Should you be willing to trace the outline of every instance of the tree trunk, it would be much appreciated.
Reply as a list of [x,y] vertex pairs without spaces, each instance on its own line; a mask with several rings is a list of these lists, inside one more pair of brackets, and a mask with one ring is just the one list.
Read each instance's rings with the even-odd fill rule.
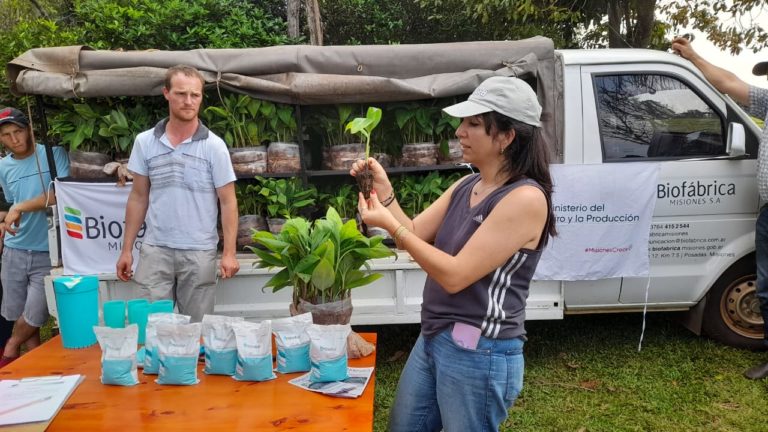
[[318,0],[306,0],[305,5],[307,13],[307,18],[310,37],[310,45],[323,46],[323,37],[322,22]]
[[30,0],[30,2],[33,6],[40,16],[46,19],[49,19],[49,15],[46,12],[41,6],[37,0]]
[[286,14],[288,35],[291,38],[299,38],[299,22],[300,16],[301,0],[287,0]]
[[623,48],[628,46],[622,36],[622,18],[625,12],[623,3],[613,1],[608,3],[607,7],[608,17],[608,32],[609,48]]
[[646,48],[649,46],[655,21],[655,12],[656,0],[636,0],[636,20],[633,33],[631,36],[631,43],[633,48]]

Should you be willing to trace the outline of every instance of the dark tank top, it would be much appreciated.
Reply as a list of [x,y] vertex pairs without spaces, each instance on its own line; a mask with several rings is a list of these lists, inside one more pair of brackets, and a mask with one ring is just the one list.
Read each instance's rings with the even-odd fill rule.
[[[521,249],[499,267],[456,294],[447,293],[433,278],[428,277],[424,289],[421,316],[423,333],[428,336],[436,334],[456,322],[462,322],[481,329],[481,334],[488,338],[513,338],[525,335],[525,306],[531,280],[540,257],[542,246],[545,242],[543,237],[536,250]],[[512,190],[524,185],[531,185],[541,189],[540,185],[533,180],[525,178],[502,186],[492,192],[474,207],[470,207],[470,195],[474,185],[481,179],[478,173],[465,179],[453,192],[445,218],[437,233],[434,245],[441,250],[455,257],[491,212],[497,203]],[[498,238],[500,243],[506,239]]]

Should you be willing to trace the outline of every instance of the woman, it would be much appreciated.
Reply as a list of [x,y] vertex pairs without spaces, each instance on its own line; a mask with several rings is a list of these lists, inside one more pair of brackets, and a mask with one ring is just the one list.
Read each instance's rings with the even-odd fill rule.
[[[539,138],[541,108],[534,92],[523,80],[507,77],[492,77],[483,82],[466,101],[444,109],[449,115],[463,119],[456,132],[461,144],[465,161],[473,164],[480,171],[456,182],[427,209],[412,220],[402,212],[384,169],[372,158],[367,161],[374,176],[374,189],[368,202],[360,194],[359,211],[366,224],[387,229],[400,249],[405,249],[428,274],[423,295],[421,333],[402,372],[390,418],[390,431],[496,431],[522,388],[523,376],[524,311],[530,281],[544,245],[555,230],[550,200],[552,189],[546,148]],[[353,177],[364,168],[364,161],[357,161],[350,170]]]

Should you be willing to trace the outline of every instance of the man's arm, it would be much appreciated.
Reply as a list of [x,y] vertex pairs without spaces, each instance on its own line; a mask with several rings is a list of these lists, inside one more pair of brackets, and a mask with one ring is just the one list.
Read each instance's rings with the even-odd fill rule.
[[692,62],[704,75],[706,79],[722,93],[726,94],[742,105],[749,106],[749,85],[731,72],[710,63],[692,49],[690,42],[687,38],[678,37],[673,40],[671,48],[675,52],[684,58]]
[[25,213],[46,210],[46,205],[52,205],[56,204],[56,199],[54,191],[50,190],[48,193],[44,193],[36,197],[12,205],[3,218],[4,224],[4,228],[9,234],[14,235],[17,233],[22,214]]
[[1,255],[4,245],[4,238],[6,230],[6,225],[4,221],[3,221],[6,215],[7,215],[7,211],[3,210],[4,211],[0,211],[0,223],[0,253]]
[[236,258],[236,241],[238,225],[238,213],[234,182],[231,182],[221,187],[216,189],[221,208],[221,216],[223,235],[223,251],[219,269],[222,278],[226,278],[233,277],[239,270],[239,263]]
[[125,228],[122,247],[121,254],[116,265],[116,272],[117,276],[120,280],[127,281],[131,279],[133,259],[132,254],[133,250],[133,246],[140,228],[145,219],[149,201],[150,182],[148,177],[140,175],[134,173],[133,186],[126,205],[125,224]]

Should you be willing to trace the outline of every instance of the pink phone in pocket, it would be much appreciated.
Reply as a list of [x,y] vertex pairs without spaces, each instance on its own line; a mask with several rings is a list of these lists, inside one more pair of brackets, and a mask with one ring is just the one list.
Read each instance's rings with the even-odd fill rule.
[[480,329],[470,325],[460,322],[455,322],[452,331],[452,337],[455,343],[464,348],[476,350],[481,333]]

